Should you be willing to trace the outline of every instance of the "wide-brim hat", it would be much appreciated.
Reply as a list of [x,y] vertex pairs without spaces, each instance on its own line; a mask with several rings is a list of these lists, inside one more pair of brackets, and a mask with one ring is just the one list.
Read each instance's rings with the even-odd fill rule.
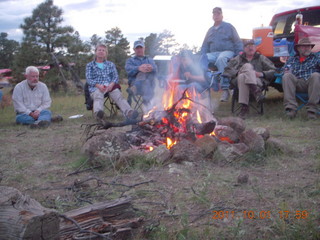
[[312,48],[316,45],[312,43],[309,38],[306,37],[306,38],[299,39],[298,43],[297,44],[296,43],[294,47],[295,51],[297,51],[297,47],[302,46],[311,46],[311,48]]

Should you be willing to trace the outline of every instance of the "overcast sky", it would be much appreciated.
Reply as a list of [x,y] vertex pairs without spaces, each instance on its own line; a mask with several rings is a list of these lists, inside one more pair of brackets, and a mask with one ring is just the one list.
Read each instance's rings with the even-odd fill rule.
[[[134,41],[140,37],[145,37],[152,33],[159,33],[166,29],[170,31],[174,34],[177,41],[181,44],[187,43],[189,47],[196,46],[200,47],[206,32],[213,23],[212,16],[212,9],[217,6],[222,7],[224,17],[224,21],[231,23],[235,26],[241,38],[248,38],[252,37],[252,29],[262,25],[267,26],[275,13],[302,7],[319,5],[319,0],[218,0],[214,1],[210,0],[99,0],[54,0],[54,4],[63,10],[64,25],[70,25],[78,32],[83,40],[89,40],[94,33],[103,38],[105,37],[105,32],[114,27],[119,27],[123,34],[132,45]],[[9,34],[8,39],[13,39],[19,41],[22,39],[22,32],[19,27],[23,22],[24,18],[32,16],[32,11],[44,0],[0,0],[0,32],[5,32]]]

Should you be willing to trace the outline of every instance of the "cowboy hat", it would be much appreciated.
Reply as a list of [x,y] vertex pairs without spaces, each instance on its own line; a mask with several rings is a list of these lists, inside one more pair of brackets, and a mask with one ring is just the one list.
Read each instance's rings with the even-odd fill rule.
[[294,47],[295,51],[297,51],[297,47],[302,46],[311,46],[312,49],[315,45],[316,44],[311,43],[310,39],[306,37],[306,38],[299,39],[298,43],[297,44],[296,43]]

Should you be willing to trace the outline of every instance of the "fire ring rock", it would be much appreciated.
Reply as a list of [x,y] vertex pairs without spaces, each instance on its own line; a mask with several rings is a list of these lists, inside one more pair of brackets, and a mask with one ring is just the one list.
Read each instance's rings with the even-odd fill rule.
[[244,143],[249,147],[250,151],[258,153],[265,151],[265,142],[262,136],[257,134],[254,130],[250,129],[249,130],[245,130],[240,136],[240,141]]

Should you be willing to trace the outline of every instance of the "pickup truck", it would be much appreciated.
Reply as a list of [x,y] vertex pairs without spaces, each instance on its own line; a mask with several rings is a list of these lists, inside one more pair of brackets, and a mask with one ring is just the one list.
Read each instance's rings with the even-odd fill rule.
[[[299,39],[305,37],[309,37],[312,42],[316,44],[316,45],[313,49],[314,52],[320,52],[320,6],[311,6],[313,7],[308,7],[296,9],[275,14],[271,20],[270,27],[272,27],[274,46],[278,43],[283,42],[284,46],[288,46],[288,55],[294,55],[294,51],[293,46]],[[280,56],[270,55],[260,52],[270,58],[274,62],[277,67],[281,67],[283,63],[281,61]]]

